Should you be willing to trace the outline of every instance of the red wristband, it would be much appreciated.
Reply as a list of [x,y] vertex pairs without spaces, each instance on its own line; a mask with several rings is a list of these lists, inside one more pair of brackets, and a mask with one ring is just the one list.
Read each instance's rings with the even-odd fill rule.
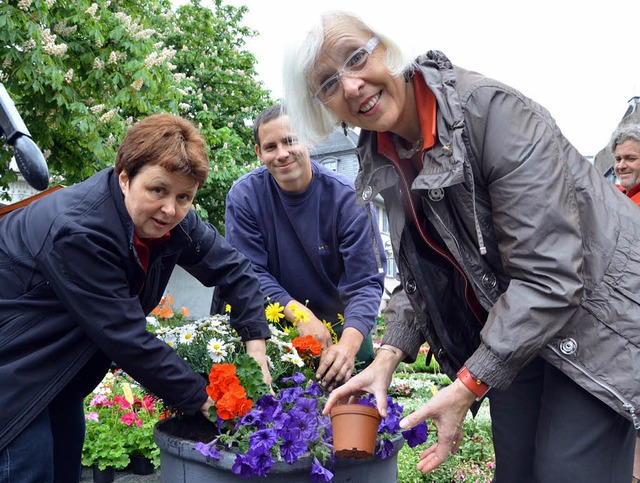
[[476,399],[479,400],[490,390],[489,386],[482,382],[482,381],[471,374],[466,366],[464,366],[458,371],[457,375],[458,379],[470,390],[476,395]]

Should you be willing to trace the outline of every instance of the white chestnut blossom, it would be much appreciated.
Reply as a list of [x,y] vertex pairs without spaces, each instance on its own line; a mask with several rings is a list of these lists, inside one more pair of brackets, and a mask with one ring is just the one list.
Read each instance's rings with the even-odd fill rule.
[[32,1],[30,0],[20,0],[18,3],[18,7],[19,9],[24,11],[28,11],[31,5]]

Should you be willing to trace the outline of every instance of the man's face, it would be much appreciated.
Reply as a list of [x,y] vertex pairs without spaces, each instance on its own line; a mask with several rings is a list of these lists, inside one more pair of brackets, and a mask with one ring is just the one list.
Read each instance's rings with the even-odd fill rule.
[[629,191],[640,183],[640,143],[633,140],[629,140],[616,146],[614,154],[615,158],[615,163],[614,167],[617,178],[618,177],[620,184],[625,190]]
[[255,150],[258,157],[266,166],[278,185],[283,191],[291,193],[300,193],[307,189],[311,181],[312,175],[309,151],[307,147],[299,143],[297,138],[292,132],[289,117],[285,115],[271,120],[260,125],[258,129],[260,144],[255,146]]

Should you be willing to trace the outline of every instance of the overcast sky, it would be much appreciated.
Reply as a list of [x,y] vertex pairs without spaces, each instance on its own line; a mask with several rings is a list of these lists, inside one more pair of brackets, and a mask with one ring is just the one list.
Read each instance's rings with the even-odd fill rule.
[[515,87],[548,109],[567,138],[585,155],[594,155],[605,146],[627,108],[629,99],[640,94],[640,0],[568,0],[455,0],[321,0],[317,2],[301,0],[224,0],[227,4],[248,6],[243,24],[259,32],[259,36],[248,41],[247,48],[256,55],[258,76],[277,99],[281,94],[282,52],[288,35],[303,29],[324,10],[341,9],[352,11],[414,53],[435,49],[443,51],[455,65],[480,72]]

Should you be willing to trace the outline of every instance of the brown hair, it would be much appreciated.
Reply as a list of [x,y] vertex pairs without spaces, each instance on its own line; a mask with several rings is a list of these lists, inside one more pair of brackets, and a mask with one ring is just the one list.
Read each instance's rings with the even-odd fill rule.
[[207,178],[209,167],[209,162],[204,138],[191,122],[181,117],[166,113],[162,113],[149,116],[140,121],[128,130],[124,140],[118,149],[115,162],[115,171],[118,175],[124,171],[131,181],[145,165],[159,165],[171,173],[178,173],[192,176],[198,183],[199,188],[203,186]]

